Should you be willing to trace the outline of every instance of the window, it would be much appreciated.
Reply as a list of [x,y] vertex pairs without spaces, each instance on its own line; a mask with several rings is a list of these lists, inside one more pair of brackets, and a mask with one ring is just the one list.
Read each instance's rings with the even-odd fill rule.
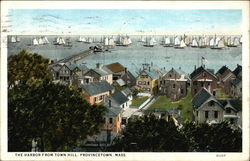
[[170,73],[169,75],[170,79],[172,76]]
[[175,84],[173,84],[173,88],[175,88]]
[[196,115],[198,118],[198,111],[196,111]]
[[214,111],[214,118],[218,118],[218,111]]
[[206,73],[203,73],[203,77],[206,77]]
[[193,85],[197,85],[197,81],[195,81],[194,80]]
[[197,92],[197,89],[194,89],[194,94],[198,93]]
[[208,86],[210,86],[210,83],[208,81]]
[[147,82],[148,85],[150,85],[150,82]]
[[113,123],[113,119],[111,118],[109,118],[109,124],[112,124]]
[[94,98],[94,102],[97,102],[97,98],[95,96]]
[[226,108],[226,113],[231,113],[231,108],[227,107],[229,108]]
[[205,111],[205,118],[207,119],[209,115],[209,111]]
[[143,85],[146,85],[146,81],[145,82],[144,80]]
[[204,82],[201,82],[201,87],[204,87]]
[[122,108],[124,108],[124,104],[122,104]]
[[138,85],[141,85],[142,84],[141,81],[138,81]]
[[103,96],[101,96],[100,95],[99,100],[102,100],[103,98]]

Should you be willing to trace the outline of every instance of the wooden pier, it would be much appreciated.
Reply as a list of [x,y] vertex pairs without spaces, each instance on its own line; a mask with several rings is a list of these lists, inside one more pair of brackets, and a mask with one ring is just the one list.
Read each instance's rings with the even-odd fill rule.
[[89,50],[91,49],[87,50],[86,50],[80,53],[73,55],[70,56],[62,59],[56,62],[57,63],[69,63],[71,64],[76,62],[94,53],[93,50]]

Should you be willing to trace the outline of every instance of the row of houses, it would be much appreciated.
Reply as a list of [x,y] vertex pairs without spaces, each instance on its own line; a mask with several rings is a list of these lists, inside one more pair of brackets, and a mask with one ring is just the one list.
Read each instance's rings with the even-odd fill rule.
[[139,89],[143,92],[152,94],[156,95],[157,94],[165,95],[175,101],[179,100],[187,95],[187,88],[191,86],[191,92],[192,96],[196,95],[204,86],[211,93],[215,96],[218,95],[218,88],[220,88],[223,94],[230,95],[234,97],[241,98],[242,96],[242,83],[241,85],[242,77],[242,66],[238,65],[233,72],[226,66],[221,67],[215,74],[213,69],[206,69],[205,66],[201,66],[198,68],[195,67],[194,71],[189,75],[182,71],[181,68],[177,69],[173,68],[168,72],[163,69],[161,69],[147,65],[138,73],[138,77],[136,79],[136,84]]
[[[163,95],[172,99],[172,101],[177,101],[188,95],[188,88],[191,88],[194,121],[198,123],[208,122],[209,123],[218,123],[224,120],[228,120],[233,124],[241,125],[241,108],[242,86],[242,67],[239,65],[232,71],[226,66],[221,67],[215,74],[214,70],[205,68],[205,66],[195,67],[193,72],[189,75],[182,71],[181,68],[175,69],[173,68],[167,71],[163,68],[159,68],[148,64],[143,64],[143,68],[138,71],[138,76],[134,77],[124,66],[119,63],[113,63],[108,65],[96,64],[96,68],[90,69],[84,65],[78,66],[74,64],[57,64],[51,65],[51,71],[55,81],[62,82],[69,85],[75,85],[81,90],[83,98],[87,100],[91,105],[96,104],[105,106],[107,108],[107,112],[104,117],[105,123],[101,135],[106,137],[106,141],[111,140],[112,136],[117,135],[122,131],[122,126],[124,118],[123,115],[129,108],[132,102],[132,89],[136,89],[140,92],[152,95]],[[222,99],[218,97],[219,91],[234,98]],[[116,87],[124,87],[123,90],[116,90]],[[161,112],[158,114],[162,115],[167,112]],[[94,136],[99,138],[102,136]],[[89,140],[93,139],[92,136]]]

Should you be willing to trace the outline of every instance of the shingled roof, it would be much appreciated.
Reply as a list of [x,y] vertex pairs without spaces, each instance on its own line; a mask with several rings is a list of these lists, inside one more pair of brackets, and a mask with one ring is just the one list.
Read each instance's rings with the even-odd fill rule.
[[115,73],[117,73],[125,70],[125,67],[119,63],[117,62],[115,63],[113,63],[105,66],[109,69],[109,70]]
[[116,117],[123,112],[123,109],[118,107],[106,107],[107,109],[107,111],[104,116],[106,117],[113,118],[111,117]]
[[237,78],[239,75],[241,71],[242,73],[242,66],[238,64],[237,65],[237,66],[235,70],[233,72]]
[[216,74],[218,74],[223,75],[225,71],[226,72],[228,69],[228,67],[224,65],[225,66],[223,66],[218,70]]
[[241,111],[242,109],[242,101],[237,99],[230,99],[228,100],[218,100],[220,103],[224,108],[224,110],[229,103],[236,111],[237,112]]
[[194,97],[192,101],[193,104],[196,109],[197,109],[206,101],[211,97],[213,96],[204,88],[202,88]]
[[232,85],[236,86],[242,81],[239,79],[235,79],[231,81]]
[[99,81],[101,82],[93,82],[86,85],[84,85],[82,86],[84,91],[86,91],[89,95],[90,96],[91,96],[107,92],[113,90],[113,88],[108,82],[104,81]]
[[206,70],[203,66],[201,66],[195,70],[190,74],[190,78],[193,79],[197,76],[201,74],[201,73],[205,71],[205,72],[209,73],[216,78],[217,78],[213,73],[211,70],[210,68],[210,70]]
[[121,107],[119,106],[127,102],[128,101],[130,100],[121,92],[119,91],[115,93],[111,96],[110,96],[109,100],[104,103],[105,106],[108,107],[109,107],[109,101],[111,101],[111,106],[114,107]]

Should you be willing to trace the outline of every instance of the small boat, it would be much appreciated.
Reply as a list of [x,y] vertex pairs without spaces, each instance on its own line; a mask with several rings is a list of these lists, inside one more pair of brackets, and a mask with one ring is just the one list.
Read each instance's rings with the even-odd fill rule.
[[16,43],[17,42],[16,37],[12,36],[11,35],[10,42],[12,43]]
[[221,49],[225,48],[224,41],[222,38],[221,40],[219,40],[217,45],[212,46],[211,49]]
[[186,47],[186,43],[185,45],[184,40],[181,40],[180,45],[179,46],[175,46],[176,49],[184,49]]
[[172,45],[169,37],[166,37],[164,42],[163,45],[165,47],[173,47],[173,45]]
[[199,46],[195,38],[192,40],[192,42],[191,47],[195,48]]
[[38,40],[35,38],[33,39],[31,44],[34,46],[35,46],[39,45]]
[[146,38],[146,41],[144,45],[142,46],[147,47],[154,47],[156,45],[156,41],[152,36],[150,39]]

